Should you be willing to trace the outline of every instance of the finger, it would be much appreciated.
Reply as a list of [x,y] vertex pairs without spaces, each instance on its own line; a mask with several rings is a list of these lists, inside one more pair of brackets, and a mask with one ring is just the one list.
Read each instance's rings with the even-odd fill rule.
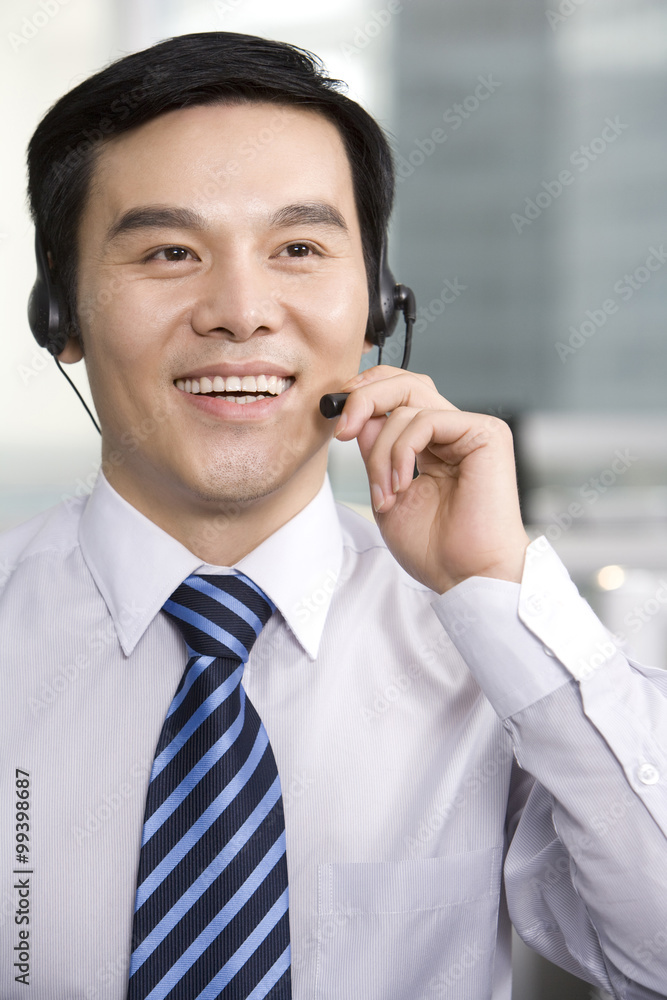
[[[368,464],[369,476],[375,509],[384,513],[391,509],[398,495],[411,487],[415,460],[420,471],[438,477],[458,475],[457,468],[474,452],[478,453],[475,463],[478,475],[487,475],[494,467],[503,468],[513,458],[511,434],[506,424],[494,417],[457,411],[427,410],[411,411],[407,408],[394,411],[376,438]],[[472,474],[472,468],[467,464],[468,474]],[[402,417],[405,412],[410,414],[409,419]]]
[[366,424],[358,437],[359,448],[365,463],[374,506],[378,509],[377,500],[393,495],[392,464],[392,450],[396,441],[419,412],[416,408],[400,407],[392,412],[389,417],[373,418]]
[[368,458],[367,465],[372,501],[376,512],[387,513],[395,504],[398,493],[406,490],[413,481],[414,466],[418,455],[424,452],[435,436],[435,420],[439,414],[435,411],[417,410],[405,407],[393,412],[381,429]]
[[[386,414],[401,406],[453,410],[457,410],[450,402],[440,395],[431,379],[427,376],[422,376],[385,366],[378,366],[368,371],[376,373],[373,380],[357,384],[357,388],[351,388],[341,416],[336,427],[335,437],[341,440],[350,440],[357,436],[367,421],[373,417]],[[379,367],[398,374],[381,376],[377,374]]]
[[404,369],[382,364],[371,367],[347,380],[341,388],[343,391],[353,388],[362,384],[366,384],[390,377],[402,374],[407,374],[416,378],[428,385],[434,386],[432,379],[428,376],[423,374],[412,372],[408,372]]

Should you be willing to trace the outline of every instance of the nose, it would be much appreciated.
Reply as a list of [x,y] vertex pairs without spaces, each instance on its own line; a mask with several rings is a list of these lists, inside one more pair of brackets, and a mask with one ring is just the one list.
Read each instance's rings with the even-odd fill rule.
[[217,335],[240,341],[246,340],[255,334],[276,332],[282,325],[284,310],[280,301],[279,288],[268,269],[244,255],[234,260],[227,259],[217,262],[202,275],[197,285],[197,293],[191,316],[191,324],[194,331],[201,336]]

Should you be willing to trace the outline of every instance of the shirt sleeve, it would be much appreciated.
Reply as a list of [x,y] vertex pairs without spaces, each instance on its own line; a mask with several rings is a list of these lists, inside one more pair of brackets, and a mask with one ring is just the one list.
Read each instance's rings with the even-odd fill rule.
[[479,577],[469,579],[433,601],[434,610],[510,734],[519,767],[536,779],[516,823],[505,864],[505,883],[512,922],[525,942],[545,957],[625,1000],[664,998],[667,987],[667,703],[667,673],[628,660],[579,593],[550,544],[542,536],[529,546],[521,585]]

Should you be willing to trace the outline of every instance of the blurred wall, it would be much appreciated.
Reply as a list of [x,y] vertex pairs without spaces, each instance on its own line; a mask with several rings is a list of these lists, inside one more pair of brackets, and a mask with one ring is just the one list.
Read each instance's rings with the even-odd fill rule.
[[415,338],[413,368],[431,373],[440,388],[458,404],[515,413],[532,409],[624,412],[665,410],[667,375],[664,322],[667,293],[667,188],[663,180],[667,148],[667,8],[661,0],[583,0],[554,3],[531,0],[425,0],[406,4],[400,30],[395,35],[395,87],[399,164],[396,257],[399,273],[415,285],[421,310]]

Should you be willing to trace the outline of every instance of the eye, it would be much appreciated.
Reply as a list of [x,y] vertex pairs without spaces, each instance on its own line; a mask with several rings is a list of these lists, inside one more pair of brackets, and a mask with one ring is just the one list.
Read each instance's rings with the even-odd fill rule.
[[150,255],[146,260],[163,260],[171,262],[177,262],[186,260],[189,256],[195,259],[191,251],[184,247],[177,246],[164,247]]
[[314,254],[319,255],[318,251],[310,244],[302,242],[296,242],[287,245],[280,254],[285,254],[290,257],[306,257]]

